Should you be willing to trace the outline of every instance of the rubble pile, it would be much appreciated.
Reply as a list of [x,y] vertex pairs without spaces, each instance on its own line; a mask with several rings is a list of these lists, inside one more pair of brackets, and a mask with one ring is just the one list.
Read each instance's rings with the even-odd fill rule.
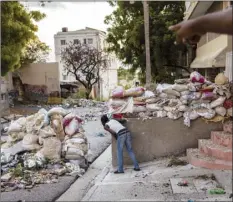
[[208,81],[201,75],[197,72],[192,72],[189,79],[183,79],[175,80],[174,84],[158,84],[154,92],[148,91],[141,87],[138,87],[125,90],[121,87],[116,88],[112,93],[112,98],[109,102],[109,114],[125,114],[126,117],[139,117],[145,119],[150,119],[153,117],[167,117],[175,120],[183,117],[185,126],[190,127],[190,122],[200,117],[207,121],[213,121],[215,122],[223,120],[232,116],[232,102],[231,98],[232,85],[224,75],[223,72],[217,75],[214,83]]
[[105,102],[102,102],[94,100],[80,99],[75,99],[70,97],[68,98],[63,101],[63,105],[69,108],[70,107],[93,107],[102,108],[106,106]]
[[83,121],[80,117],[60,107],[56,107],[47,111],[43,108],[34,114],[26,117],[22,117],[12,122],[7,129],[7,134],[8,136],[6,142],[1,145],[1,170],[2,174],[1,181],[1,187],[3,191],[11,191],[20,188],[32,188],[34,185],[42,183],[54,183],[58,181],[58,176],[65,175],[77,175],[81,176],[86,170],[82,169],[86,166],[86,158],[88,151],[88,142],[82,127]]

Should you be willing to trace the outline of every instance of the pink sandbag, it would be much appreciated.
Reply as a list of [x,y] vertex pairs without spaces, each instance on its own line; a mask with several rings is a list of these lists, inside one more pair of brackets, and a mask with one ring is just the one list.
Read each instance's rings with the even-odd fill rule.
[[202,95],[202,97],[200,98],[205,99],[209,99],[207,100],[212,99],[214,98],[214,93],[212,92],[203,92]]
[[205,78],[199,73],[195,71],[190,74],[190,79],[193,83],[197,82],[200,83],[205,83]]
[[124,96],[124,88],[120,86],[118,87],[112,91],[112,96],[110,97],[115,98],[123,98]]

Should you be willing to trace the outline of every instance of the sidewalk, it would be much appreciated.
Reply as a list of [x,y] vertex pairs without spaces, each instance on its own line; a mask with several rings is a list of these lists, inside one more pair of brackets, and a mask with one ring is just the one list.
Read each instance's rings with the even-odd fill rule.
[[[190,165],[174,167],[167,167],[168,159],[163,159],[141,165],[142,171],[138,172],[133,171],[132,168],[126,168],[124,174],[113,174],[114,169],[110,168],[110,172],[103,178],[104,175],[97,180],[96,180],[94,185],[81,200],[83,201],[187,201],[190,199],[196,201],[233,201],[229,198],[232,188],[231,180],[232,178],[232,171],[216,171],[194,167]],[[220,185],[225,188],[226,194],[222,195],[209,195],[207,191]],[[187,187],[181,187],[177,185],[178,182],[185,179],[189,183]],[[212,173],[217,178],[216,181],[211,179]],[[108,150],[110,156],[111,155],[110,150]],[[106,152],[104,155],[107,156]]]

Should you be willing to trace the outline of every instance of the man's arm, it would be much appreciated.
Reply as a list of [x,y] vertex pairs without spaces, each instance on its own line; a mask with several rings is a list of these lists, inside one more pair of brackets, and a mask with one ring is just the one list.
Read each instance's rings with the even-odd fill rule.
[[185,21],[182,22],[173,26],[169,27],[169,29],[176,32],[177,36],[177,42],[179,43],[183,41],[183,42],[187,42],[187,40],[192,43],[197,43],[202,35],[208,32],[210,32],[222,34],[227,34],[231,35],[233,34],[232,23],[232,8],[225,10],[224,11],[211,13],[203,16],[198,17],[198,18]]
[[108,125],[105,125],[104,129],[110,133],[111,133],[116,139],[117,135],[112,129],[110,129]]

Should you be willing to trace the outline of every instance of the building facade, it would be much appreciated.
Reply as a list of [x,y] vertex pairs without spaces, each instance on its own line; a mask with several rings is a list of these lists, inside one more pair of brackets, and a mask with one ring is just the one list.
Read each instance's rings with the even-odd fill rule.
[[[198,44],[197,43],[195,58],[191,63],[190,66],[193,70],[196,70],[206,77],[209,80],[213,81],[216,75],[221,72],[229,71],[230,68],[232,72],[232,64],[229,60],[229,55],[233,56],[232,55],[232,36],[224,35],[213,33],[207,33],[202,36]],[[224,10],[232,6],[232,1],[194,1],[190,2],[185,2],[186,10],[184,19],[187,20],[191,19],[210,13]]]
[[[79,41],[80,42],[84,44],[90,45],[99,50],[104,50],[104,48],[108,46],[105,40],[106,38],[106,33],[102,31],[86,27],[85,29],[78,30],[74,31],[70,31],[69,32],[67,28],[62,28],[62,31],[54,35],[55,51],[55,56],[56,60],[59,64],[60,76],[60,81],[65,82],[71,82],[76,81],[73,75],[67,75],[64,69],[61,59],[61,54],[62,48],[66,46],[66,44],[70,43],[71,42],[75,43]],[[98,94],[97,96],[103,99],[108,99],[110,91],[117,85],[117,79],[118,81],[117,75],[118,63],[116,57],[112,54],[108,54],[108,66],[106,70],[101,72],[100,73],[100,80],[98,84],[96,84],[95,88],[97,88]]]

